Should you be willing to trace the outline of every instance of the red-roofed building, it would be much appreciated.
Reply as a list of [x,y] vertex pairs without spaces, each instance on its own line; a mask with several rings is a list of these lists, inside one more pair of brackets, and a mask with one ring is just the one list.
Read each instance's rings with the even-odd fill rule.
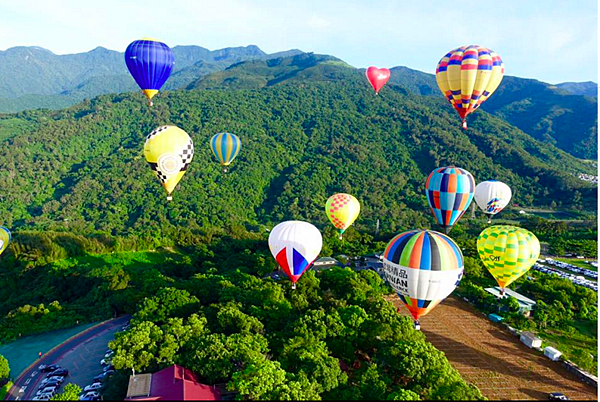
[[213,386],[206,385],[199,383],[198,377],[190,370],[177,365],[174,365],[152,374],[143,374],[134,376],[130,376],[129,385],[126,400],[137,401],[169,400],[173,401],[178,400],[182,401],[189,400],[221,400],[221,394],[219,390]]

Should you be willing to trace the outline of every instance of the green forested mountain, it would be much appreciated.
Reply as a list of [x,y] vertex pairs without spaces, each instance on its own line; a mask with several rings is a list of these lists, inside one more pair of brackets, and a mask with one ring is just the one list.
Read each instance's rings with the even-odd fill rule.
[[594,82],[589,81],[587,82],[568,82],[564,83],[556,84],[556,88],[557,87],[572,94],[579,95],[583,95],[593,97],[598,97],[598,84]]
[[[137,90],[137,86],[128,73],[122,53],[100,47],[84,53],[57,55],[43,48],[33,47],[16,47],[0,52],[0,112],[11,112],[39,108],[60,109],[74,104],[84,99],[107,93],[114,93]],[[224,69],[232,64],[251,59],[268,59],[294,55],[302,52],[296,49],[269,55],[253,45],[245,47],[235,47],[211,51],[199,46],[173,46],[176,63],[172,76],[163,89],[175,89],[185,86],[200,76]]]
[[[535,206],[560,205],[564,208],[596,208],[596,188],[574,176],[580,172],[594,173],[592,167],[550,145],[539,142],[505,122],[482,111],[474,115],[466,132],[459,128],[452,110],[444,106],[444,99],[412,95],[400,87],[391,85],[383,96],[374,96],[357,70],[348,69],[348,80],[282,84],[262,89],[236,90],[182,90],[162,93],[150,110],[138,94],[104,95],[63,111],[29,111],[3,117],[0,122],[3,191],[0,206],[2,223],[18,231],[28,228],[76,231],[80,233],[100,232],[121,236],[145,234],[161,241],[186,232],[201,232],[211,228],[228,229],[242,225],[270,225],[283,219],[302,218],[325,226],[324,202],[332,192],[342,191],[354,193],[363,205],[357,227],[371,232],[380,218],[382,231],[392,233],[404,228],[424,225],[430,218],[423,190],[424,179],[434,167],[453,164],[469,169],[478,181],[500,178],[513,188],[515,205]],[[194,160],[170,204],[144,159],[142,152],[145,136],[157,126],[172,123],[189,132],[197,148]],[[243,150],[228,174],[222,174],[209,149],[208,140],[215,133],[225,130],[235,133],[243,140]]]

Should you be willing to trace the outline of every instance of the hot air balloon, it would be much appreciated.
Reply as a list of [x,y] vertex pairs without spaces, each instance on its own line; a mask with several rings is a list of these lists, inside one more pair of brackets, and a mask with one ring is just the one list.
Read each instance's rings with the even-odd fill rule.
[[143,38],[130,43],[125,52],[125,62],[131,74],[148,99],[149,106],[152,106],[152,99],[168,79],[174,64],[174,56],[170,48],[165,44],[155,39],[147,38]]
[[463,256],[461,250],[452,239],[445,235],[434,231],[422,230],[411,230],[395,236],[388,244],[383,255],[383,262],[384,270],[387,280],[415,319],[415,328],[420,329],[419,318],[425,315],[450,294],[458,285],[462,277],[464,269]]
[[286,221],[277,225],[270,233],[268,241],[270,250],[272,254],[281,268],[290,279],[292,283],[292,288],[295,289],[297,281],[317,257],[321,250],[322,246],[322,237],[320,232],[316,227],[309,223],[301,221]]
[[234,134],[223,132],[213,136],[211,140],[211,148],[213,153],[223,167],[224,172],[227,171],[226,167],[236,158],[241,148],[241,140]]
[[328,217],[340,234],[339,237],[341,239],[344,232],[356,219],[358,217],[360,210],[360,204],[356,198],[349,194],[340,193],[330,196],[326,203],[325,210]]
[[491,223],[492,216],[503,210],[510,201],[512,194],[512,192],[509,186],[502,182],[494,180],[487,180],[476,185],[474,196],[475,201],[488,217],[488,223]]
[[427,178],[425,189],[426,195],[433,214],[437,221],[444,229],[447,234],[451,228],[460,218],[468,208],[472,200],[475,187],[475,182],[473,176],[466,170],[452,166],[448,167],[443,167],[434,169]]
[[11,238],[11,234],[9,230],[6,227],[0,226],[0,255],[3,253],[8,246],[10,242]]
[[521,276],[531,268],[539,256],[540,252],[540,244],[535,235],[528,230],[512,226],[501,225],[495,225],[487,228],[480,233],[477,242],[477,249],[480,257],[488,270],[496,280],[501,288],[501,294],[504,294],[505,288]]
[[376,94],[380,91],[390,78],[391,74],[390,70],[385,68],[378,69],[377,67],[371,66],[366,71],[366,76],[374,90]]
[[151,132],[146,139],[144,150],[145,156],[147,161],[155,172],[159,180],[167,192],[167,200],[172,200],[171,194],[187,170],[192,160],[194,152],[193,143],[191,139],[187,133],[181,129],[175,126],[162,126]]
[[502,59],[492,50],[476,45],[460,47],[449,52],[439,61],[436,70],[436,80],[441,91],[458,112],[463,121],[463,128],[467,129],[466,116],[478,108],[499,86],[503,78],[504,70]]

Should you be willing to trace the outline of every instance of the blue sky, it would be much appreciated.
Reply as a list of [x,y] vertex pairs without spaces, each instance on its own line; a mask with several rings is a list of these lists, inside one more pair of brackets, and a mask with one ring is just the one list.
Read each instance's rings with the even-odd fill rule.
[[503,0],[456,1],[304,0],[167,0],[95,0],[28,0],[24,1],[0,0],[0,49],[21,45],[37,45],[59,54],[88,51],[98,46],[123,51],[132,40],[145,36],[158,38],[170,45],[199,45],[212,50],[227,47],[254,44],[269,53],[294,48],[337,56],[355,67],[391,67],[401,65],[432,73],[439,59],[448,51],[461,45],[478,44],[495,50],[505,60],[505,74],[537,79],[551,83],[571,81],[598,81],[598,6],[596,0]]

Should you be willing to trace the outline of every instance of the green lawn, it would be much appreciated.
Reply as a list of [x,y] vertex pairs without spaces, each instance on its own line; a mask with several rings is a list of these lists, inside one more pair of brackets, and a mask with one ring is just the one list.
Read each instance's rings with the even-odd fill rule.
[[567,263],[583,268],[595,271],[597,271],[597,268],[592,266],[591,264],[585,263],[585,261],[596,261],[598,260],[588,259],[566,258],[554,258],[555,260]]
[[[598,371],[597,364],[598,355],[597,340],[597,335],[598,329],[590,325],[590,322],[578,321],[574,321],[574,327],[578,330],[571,333],[567,333],[554,328],[540,332],[540,336],[543,340],[544,346],[551,346],[562,352],[565,357],[592,374],[596,376]],[[591,358],[587,354],[591,354],[595,357]]]

